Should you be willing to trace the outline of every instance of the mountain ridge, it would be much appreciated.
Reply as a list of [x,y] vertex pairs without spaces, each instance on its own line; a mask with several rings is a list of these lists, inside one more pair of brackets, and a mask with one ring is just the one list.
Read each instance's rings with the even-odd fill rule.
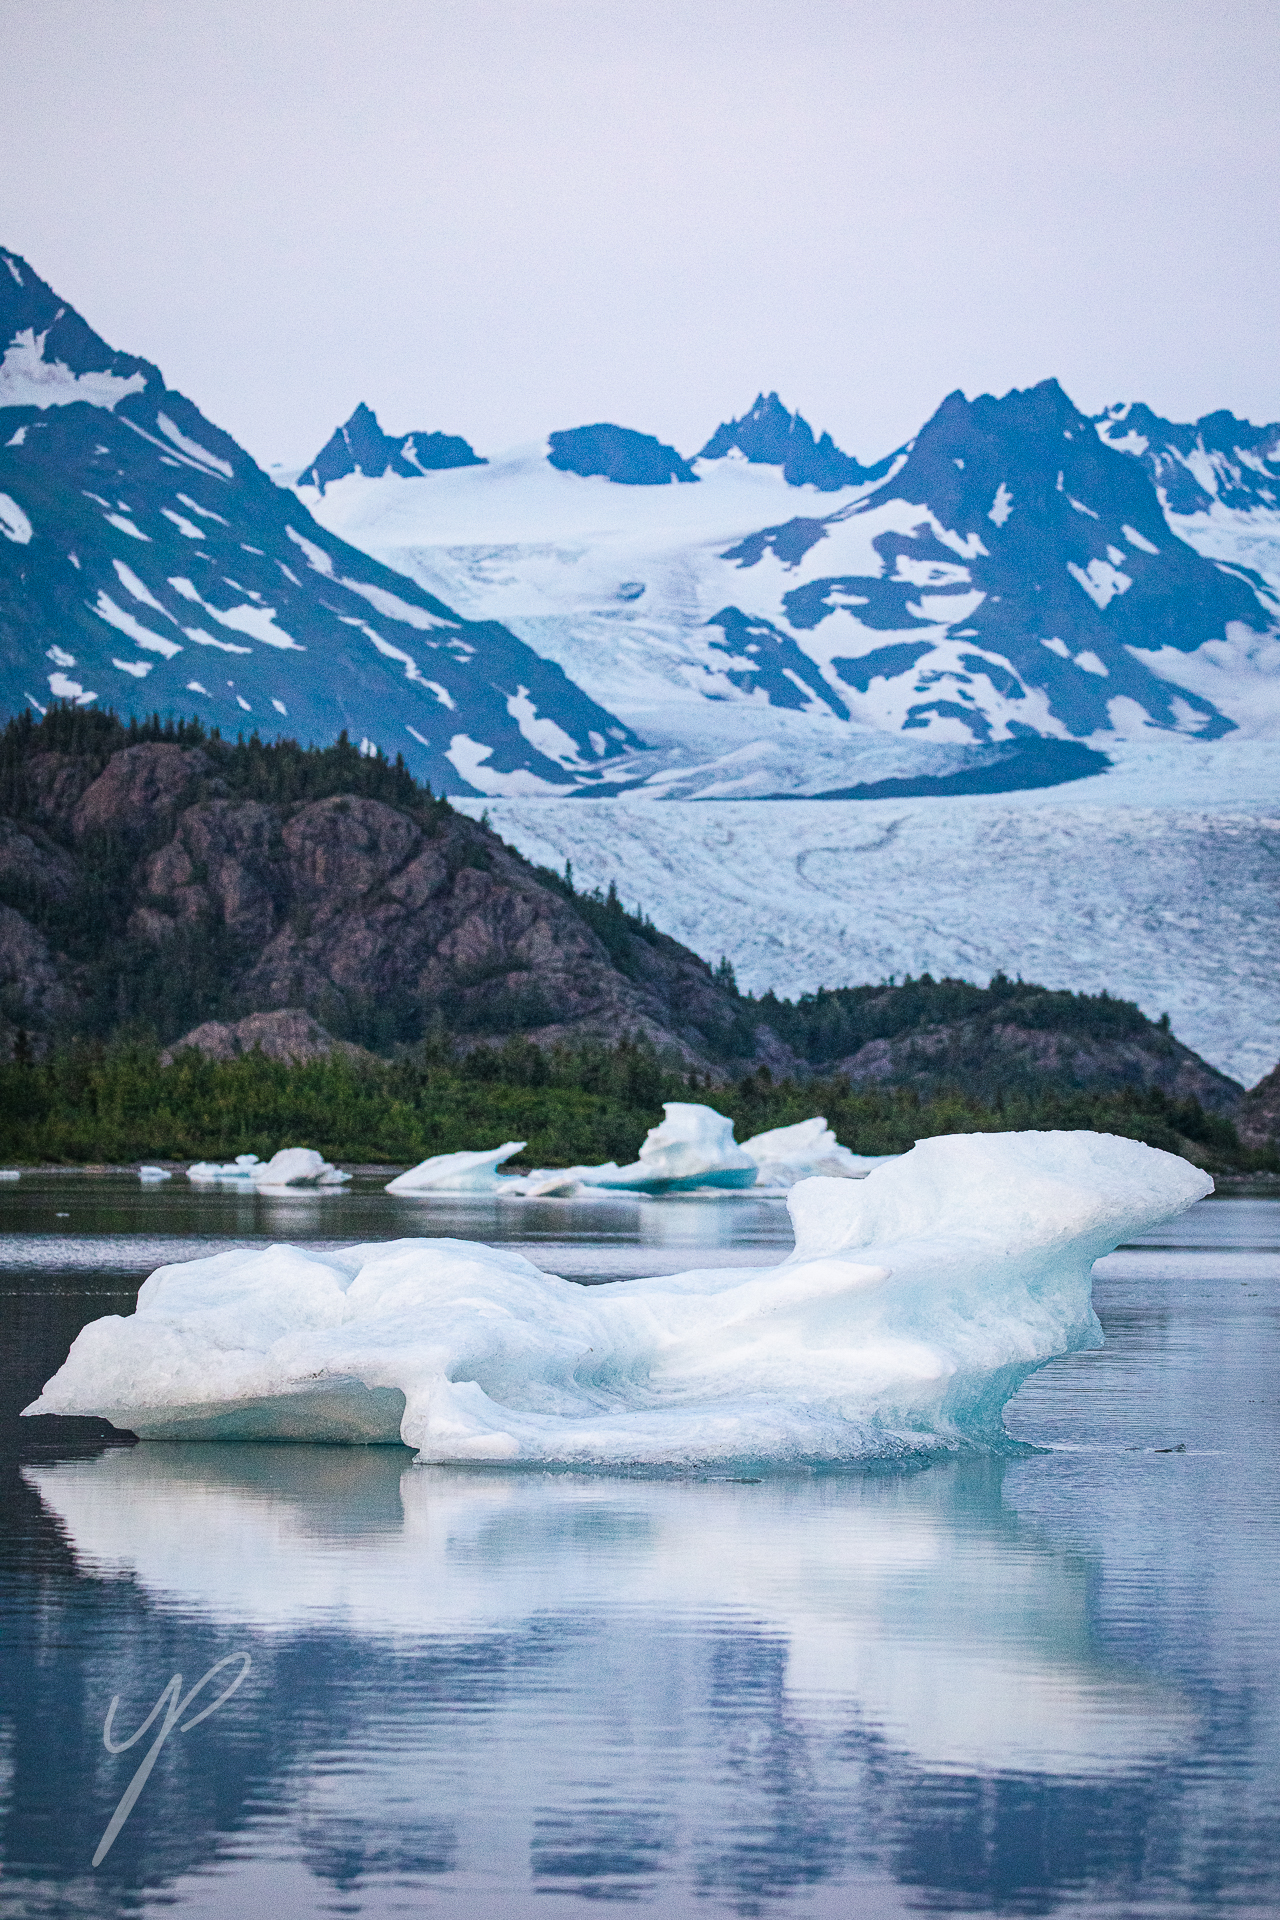
[[18,256],[0,248],[0,694],[0,708],[12,712],[62,699],[177,715],[202,713],[207,723],[334,739],[345,728],[370,751],[398,752],[439,791],[470,792],[566,790],[641,744],[629,728],[499,622],[463,619],[443,600],[320,527],[296,493],[281,488],[149,363],[113,349]]

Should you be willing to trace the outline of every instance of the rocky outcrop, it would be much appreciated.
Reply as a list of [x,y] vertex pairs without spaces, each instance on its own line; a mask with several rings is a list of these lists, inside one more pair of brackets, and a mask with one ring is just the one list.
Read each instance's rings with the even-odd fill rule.
[[1250,1147],[1263,1148],[1280,1144],[1280,1064],[1248,1092],[1233,1116],[1241,1141]]
[[45,939],[22,915],[10,907],[0,906],[0,1058],[10,1059],[21,1044],[36,1054],[42,1051],[47,1034],[74,1012],[75,1000]]
[[71,815],[71,826],[79,841],[94,833],[108,833],[140,844],[152,835],[158,823],[171,819],[186,796],[211,769],[208,759],[199,749],[188,749],[160,742],[137,745],[114,754],[101,774],[84,790]]
[[1047,1083],[1093,1090],[1158,1089],[1178,1102],[1195,1099],[1206,1112],[1233,1115],[1242,1095],[1239,1085],[1210,1066],[1171,1035],[1152,1025],[1141,1034],[1096,1039],[1073,1032],[1022,1028],[1013,1023],[970,1020],[868,1042],[833,1068],[857,1085],[916,1085],[923,1094],[951,1085],[987,1097],[1022,1083],[1029,1089]]
[[230,1061],[257,1050],[269,1059],[299,1063],[325,1058],[336,1053],[357,1062],[374,1058],[365,1049],[334,1038],[318,1021],[300,1009],[291,1008],[253,1014],[233,1023],[207,1021],[181,1038],[159,1056],[162,1065],[170,1065],[185,1049],[192,1049],[215,1061]]
[[[22,934],[32,1019],[38,1019],[42,995],[65,1025],[77,996],[111,1003],[111,968],[134,980],[207,973],[201,1004],[179,998],[172,1004],[206,1016],[197,1023],[202,1050],[286,1047],[292,1057],[311,1057],[340,1038],[412,1039],[432,1025],[475,1045],[519,1031],[541,1042],[644,1037],[703,1070],[724,1063],[794,1069],[794,1056],[770,1029],[745,1017],[741,1004],[694,954],[622,910],[548,882],[485,827],[429,799],[408,808],[352,793],[296,803],[234,797],[202,749],[151,741],[116,751],[86,785],[58,755],[34,755],[28,765],[29,808],[45,823],[9,822],[0,838],[0,872],[67,904],[64,921],[76,922],[76,899],[108,857],[116,863],[119,936],[78,923],[63,926],[76,957],[60,960],[33,926]],[[164,1020],[158,1000],[137,992],[117,1016]],[[245,1027],[246,1017],[270,1014],[275,1027]],[[8,942],[17,954],[19,913]]]

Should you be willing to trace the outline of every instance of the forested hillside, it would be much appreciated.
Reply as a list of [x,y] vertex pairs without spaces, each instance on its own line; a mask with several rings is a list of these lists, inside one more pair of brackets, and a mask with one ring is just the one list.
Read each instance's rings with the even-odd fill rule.
[[418,784],[404,767],[340,742],[326,749],[221,738],[193,723],[122,724],[111,715],[56,707],[41,721],[20,717],[0,737],[0,1057],[6,1058],[4,1153],[11,1158],[96,1159],[251,1151],[301,1134],[338,1157],[398,1159],[512,1134],[542,1160],[627,1157],[659,1115],[660,1101],[701,1089],[751,1133],[820,1110],[860,1152],[895,1151],[923,1134],[965,1127],[1101,1125],[1243,1166],[1233,1115],[1246,1112],[1252,1153],[1271,1153],[1273,1103],[1253,1101],[1129,1001],[1057,991],[998,976],[987,986],[930,978],[830,989],[792,1001],[739,994],[728,960],[714,967],[664,934],[618,891],[579,893],[571,876],[532,867],[494,834]]

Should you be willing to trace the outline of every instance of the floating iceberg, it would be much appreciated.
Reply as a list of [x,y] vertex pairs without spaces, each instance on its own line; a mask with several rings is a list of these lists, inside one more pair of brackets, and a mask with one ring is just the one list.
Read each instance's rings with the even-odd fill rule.
[[862,1156],[839,1144],[822,1115],[799,1123],[762,1132],[743,1143],[742,1151],[757,1164],[757,1186],[789,1188],[801,1179],[822,1175],[840,1178],[863,1178],[879,1166],[898,1156]]
[[158,1184],[168,1180],[172,1177],[171,1172],[165,1168],[153,1165],[143,1164],[138,1169],[139,1180],[144,1184]]
[[254,1169],[262,1164],[256,1154],[247,1153],[240,1155],[232,1162],[222,1164],[205,1162],[194,1163],[188,1169],[187,1179],[197,1184],[207,1184],[229,1182],[248,1183],[252,1181]]
[[755,1185],[758,1166],[733,1139],[733,1122],[705,1105],[681,1102],[664,1102],[665,1121],[649,1131],[636,1162],[620,1169],[616,1163],[573,1170],[584,1185],[620,1190],[656,1193],[691,1190],[700,1187],[739,1189]]
[[188,1170],[188,1179],[197,1184],[241,1184],[257,1188],[304,1187],[333,1187],[346,1183],[352,1176],[325,1161],[319,1153],[310,1148],[287,1148],[277,1151],[270,1161],[262,1162],[255,1154],[242,1154],[230,1163],[195,1163]]
[[1125,1238],[1175,1215],[1213,1188],[1208,1176],[1176,1157],[1129,1140],[1086,1132],[935,1137],[859,1182],[816,1176],[790,1191],[796,1250],[776,1269],[717,1269],[584,1288],[540,1271],[516,1251],[462,1241],[413,1239],[333,1250],[283,1246],[226,1253],[160,1269],[141,1287],[135,1314],[91,1322],[28,1413],[97,1415],[148,1438],[404,1441],[426,1462],[673,1466],[740,1460],[792,1465],[938,1453],[1002,1440],[1002,1408],[1025,1378],[1051,1358],[1102,1341],[1091,1303],[1091,1265]]
[[523,1149],[526,1142],[510,1141],[497,1148],[486,1151],[458,1152],[430,1157],[387,1183],[386,1191],[393,1194],[436,1193],[494,1193],[502,1184],[496,1168]]
[[389,1182],[386,1191],[395,1194],[482,1194],[511,1197],[566,1197],[588,1188],[655,1194],[691,1190],[703,1187],[738,1189],[755,1186],[760,1173],[756,1161],[734,1141],[732,1120],[699,1103],[669,1102],[664,1103],[665,1120],[649,1131],[636,1162],[621,1168],[616,1162],[559,1169],[539,1169],[528,1175],[500,1176],[497,1167],[523,1149],[525,1142],[508,1142],[494,1150],[436,1155]]

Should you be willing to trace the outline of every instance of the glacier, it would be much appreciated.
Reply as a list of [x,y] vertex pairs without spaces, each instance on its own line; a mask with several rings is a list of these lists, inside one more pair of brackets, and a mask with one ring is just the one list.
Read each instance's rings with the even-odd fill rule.
[[[1068,786],[948,799],[656,801],[640,792],[604,801],[488,801],[492,826],[529,859],[560,871],[569,860],[579,889],[616,888],[712,965],[727,954],[743,991],[784,995],[921,973],[986,982],[998,971],[1055,988],[1111,993],[1134,1001],[1154,1020],[1167,1010],[1176,1035],[1220,1070],[1252,1086],[1280,1060],[1280,1002],[1275,991],[1275,954],[1280,948],[1280,762],[1273,741],[1232,736],[1214,742],[1152,735],[1111,746],[1112,770]],[[476,818],[481,801],[455,803]]]
[[90,1322],[27,1414],[94,1414],[148,1439],[283,1439],[408,1444],[428,1463],[685,1469],[712,1463],[755,1462],[783,1468],[944,1454],[1003,1443],[1002,1408],[1025,1378],[1055,1356],[1101,1343],[1091,1300],[1092,1263],[1126,1238],[1176,1215],[1213,1189],[1209,1177],[1180,1159],[1130,1140],[1086,1132],[936,1137],[860,1181],[812,1177],[790,1191],[795,1251],[776,1268],[718,1269],[584,1287],[542,1272],[516,1250],[451,1239],[410,1239],[342,1248],[239,1249],[158,1269],[140,1288],[135,1314]]

